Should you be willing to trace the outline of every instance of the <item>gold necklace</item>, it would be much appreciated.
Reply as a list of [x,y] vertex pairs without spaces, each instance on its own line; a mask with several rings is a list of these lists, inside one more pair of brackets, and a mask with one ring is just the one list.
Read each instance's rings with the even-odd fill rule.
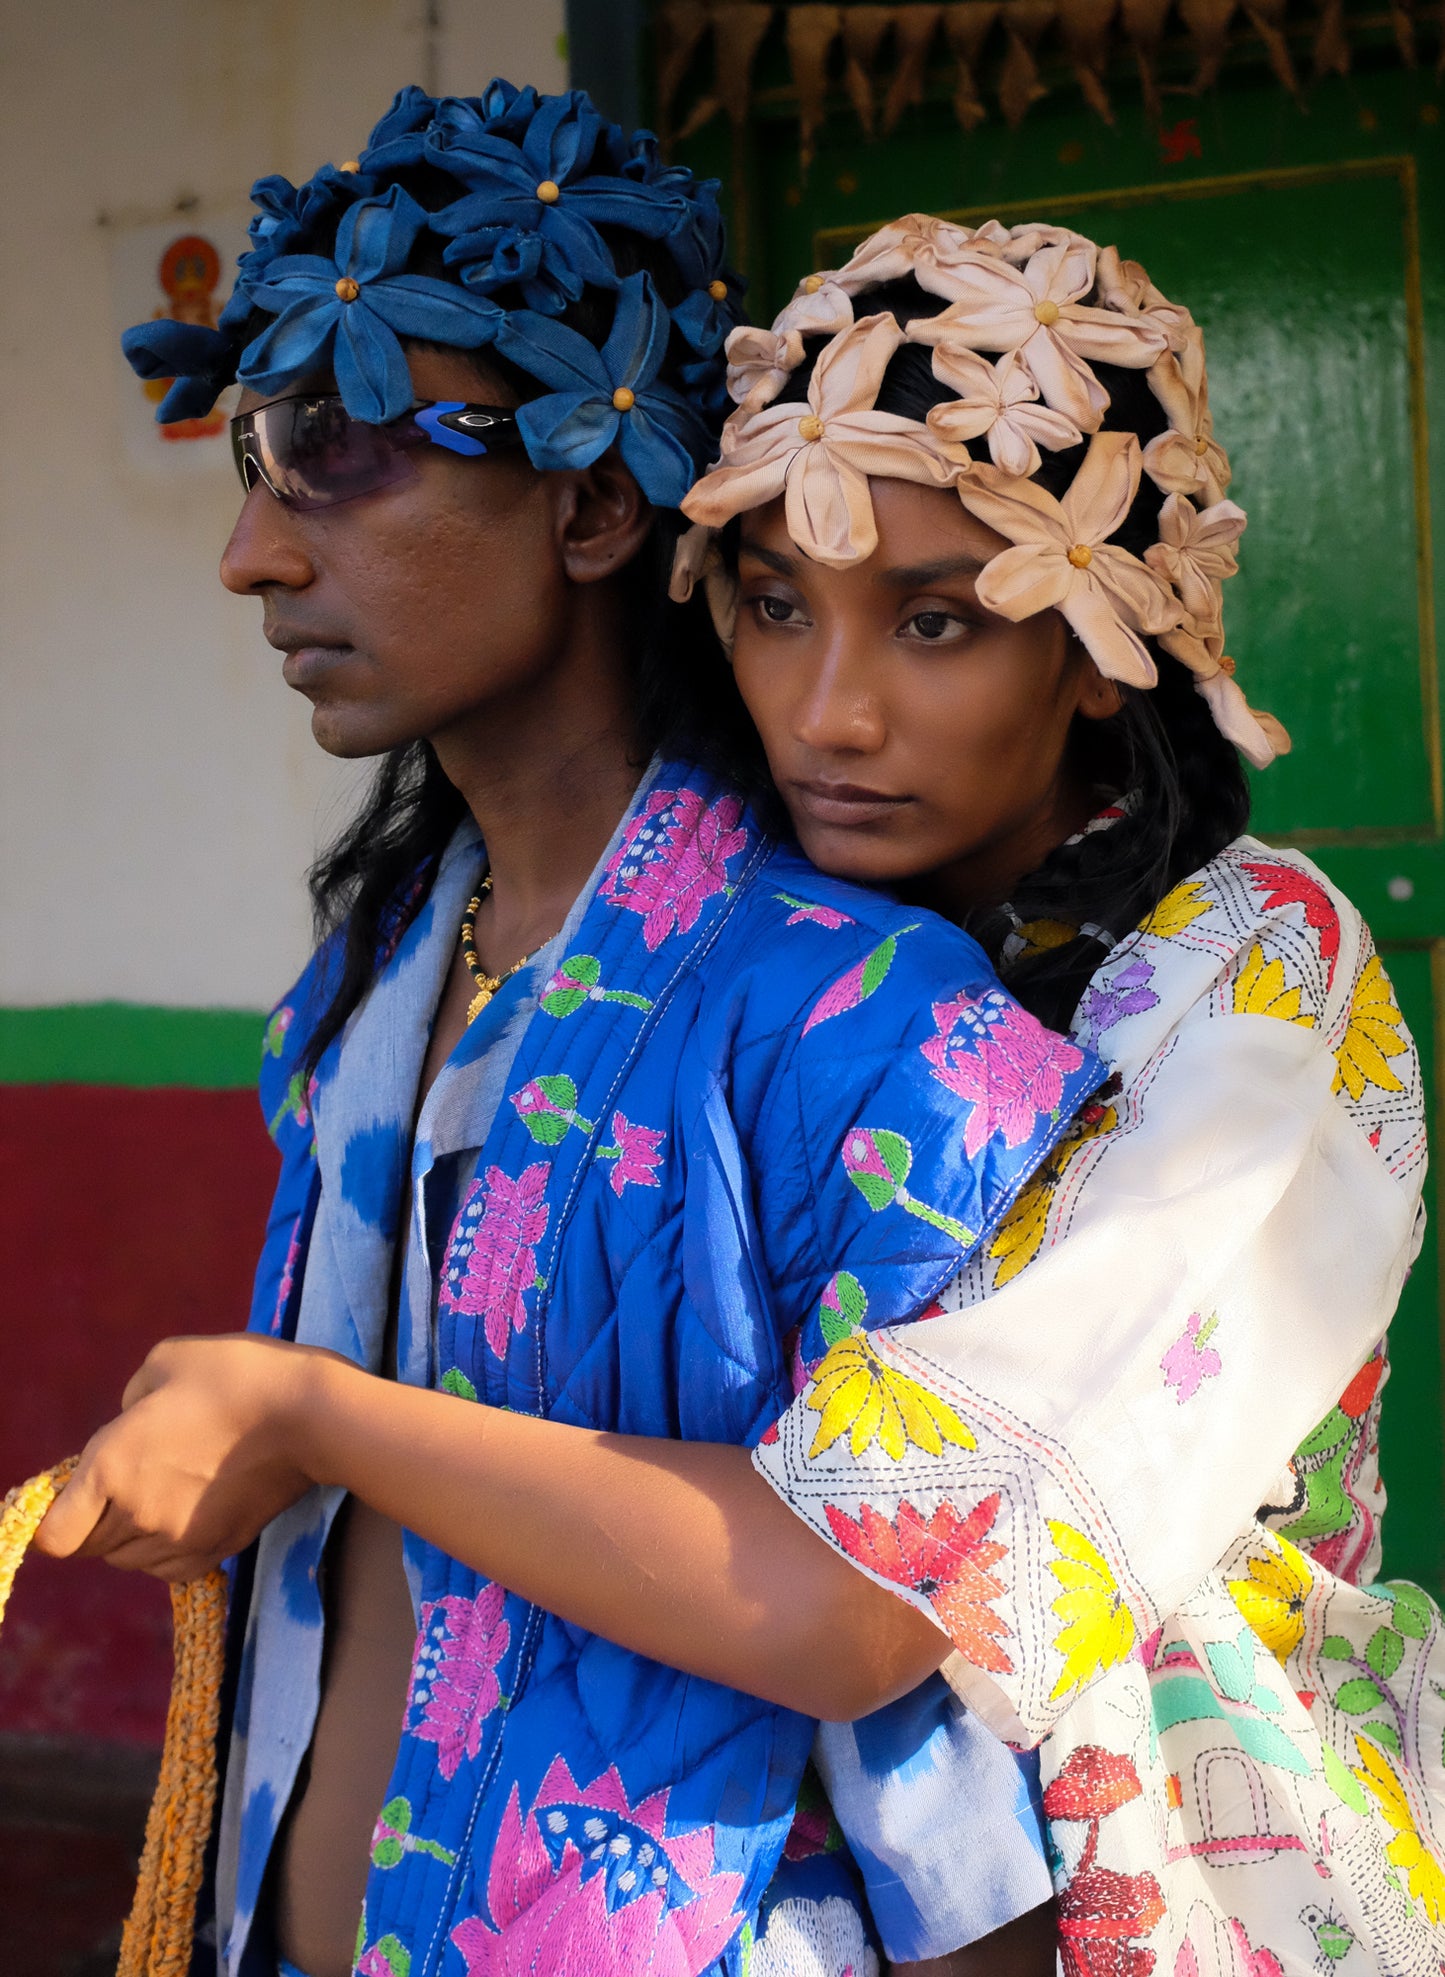
[[468,1026],[480,1014],[503,985],[532,959],[541,947],[525,954],[504,973],[494,976],[488,974],[480,964],[475,945],[475,920],[481,905],[492,889],[492,875],[489,869],[467,908],[461,924],[460,935],[463,958],[478,990],[467,1007],[466,1020]]

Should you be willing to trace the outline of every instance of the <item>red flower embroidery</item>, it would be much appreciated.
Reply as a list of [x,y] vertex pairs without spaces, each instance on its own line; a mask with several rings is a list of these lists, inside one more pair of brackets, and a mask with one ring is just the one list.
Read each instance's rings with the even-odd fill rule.
[[996,1673],[1012,1673],[1013,1664],[994,1637],[1010,1633],[1006,1622],[986,1604],[1004,1593],[1004,1585],[988,1570],[1006,1555],[1007,1547],[987,1537],[1001,1505],[996,1492],[978,1503],[965,1519],[943,1503],[926,1522],[915,1507],[903,1501],[893,1524],[865,1503],[857,1523],[829,1504],[825,1510],[835,1539],[855,1561],[895,1583],[911,1588],[927,1597],[962,1654],[977,1667]]

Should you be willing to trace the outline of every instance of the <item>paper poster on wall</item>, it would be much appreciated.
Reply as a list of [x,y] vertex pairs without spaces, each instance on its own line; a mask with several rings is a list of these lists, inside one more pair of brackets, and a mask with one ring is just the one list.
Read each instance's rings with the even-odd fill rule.
[[[237,257],[248,246],[246,212],[238,211],[116,227],[111,244],[111,280],[116,334],[133,324],[162,316],[214,328],[231,291]],[[228,420],[235,391],[227,393],[209,415],[161,426],[154,415],[168,388],[164,381],[141,381],[117,352],[117,383],[124,448],[129,462],[145,472],[163,477],[230,470]]]

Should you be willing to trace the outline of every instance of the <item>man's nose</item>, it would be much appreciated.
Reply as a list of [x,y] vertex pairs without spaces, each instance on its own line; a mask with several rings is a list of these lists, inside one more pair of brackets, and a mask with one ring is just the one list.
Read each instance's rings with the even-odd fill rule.
[[311,559],[289,510],[257,479],[249,487],[240,514],[221,558],[220,573],[222,584],[236,595],[252,595],[272,586],[303,590],[315,576]]
[[798,741],[815,753],[873,753],[882,747],[887,732],[883,706],[877,687],[876,661],[863,642],[841,629],[824,637],[794,710],[794,730]]

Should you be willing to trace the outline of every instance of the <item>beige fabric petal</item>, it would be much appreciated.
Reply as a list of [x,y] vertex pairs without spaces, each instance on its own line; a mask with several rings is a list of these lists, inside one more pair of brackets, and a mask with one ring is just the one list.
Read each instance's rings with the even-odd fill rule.
[[785,509],[788,531],[795,544],[814,560],[830,567],[844,567],[870,557],[877,545],[877,532],[867,474],[841,457],[839,450],[816,443],[795,459],[788,476]]
[[815,414],[825,420],[854,411],[873,408],[886,366],[905,338],[893,315],[884,313],[862,318],[835,339],[820,353],[809,386],[808,401]]
[[1144,469],[1162,491],[1175,494],[1187,494],[1204,490],[1206,476],[1201,458],[1190,438],[1171,429],[1151,440],[1143,450],[1142,461]]
[[948,287],[933,290],[950,298],[950,306],[933,318],[918,318],[909,324],[909,339],[929,344],[945,340],[975,350],[1005,352],[1024,344],[1041,326],[1035,312],[1037,299],[1022,275],[993,254],[974,252],[949,266],[946,275]]
[[1033,334],[1019,346],[1046,402],[1086,433],[1096,431],[1110,402],[1109,393],[1086,362],[1051,328],[1036,322]]
[[839,335],[853,323],[854,315],[850,294],[838,283],[836,271],[828,270],[805,277],[789,302],[773,321],[772,329],[782,335],[794,330],[802,335]]
[[1132,317],[1080,304],[1068,304],[1061,309],[1054,333],[1078,355],[1089,362],[1105,362],[1132,369],[1149,369],[1167,347],[1167,333],[1162,326],[1146,316]]
[[1013,543],[1068,550],[1078,540],[1068,532],[1068,524],[1058,500],[1031,480],[1020,480],[985,464],[978,464],[958,482],[958,494],[963,505],[970,513]]
[[1050,301],[1060,306],[1076,301],[1093,286],[1097,250],[1094,244],[1081,236],[1073,236],[1039,246],[1019,272],[1035,302]]
[[725,651],[730,654],[734,642],[738,604],[738,581],[735,573],[727,569],[719,557],[715,566],[708,569],[704,577],[704,592],[716,633]]
[[1180,494],[1171,493],[1160,510],[1160,541],[1146,550],[1144,561],[1177,587],[1187,612],[1194,616],[1211,615],[1217,610],[1218,584],[1238,571],[1234,546],[1247,523],[1244,511],[1231,501],[1219,501],[1202,512]]
[[1094,548],[1089,573],[1110,596],[1123,621],[1133,629],[1153,636],[1177,626],[1183,614],[1181,603],[1171,588],[1141,561],[1118,545],[1106,544]]
[[1068,592],[1074,572],[1063,551],[1058,546],[1013,545],[992,558],[977,579],[976,594],[986,609],[1017,623],[1061,604]]
[[1059,608],[1103,676],[1141,688],[1152,688],[1157,682],[1157,667],[1139,637],[1121,622],[1113,603],[1100,585],[1092,580],[1092,570],[1073,573],[1076,578]]
[[1256,769],[1264,769],[1278,756],[1290,752],[1291,742],[1288,733],[1274,717],[1250,709],[1241,689],[1228,673],[1221,671],[1210,677],[1196,682],[1196,690],[1207,703],[1216,726],[1225,737],[1232,742]]
[[1081,243],[1092,246],[1085,236],[1067,228],[1043,223],[1027,222],[1008,228],[1008,244],[1004,257],[1016,266],[1029,262],[1041,248],[1051,245]]
[[771,403],[782,389],[790,373],[802,362],[804,351],[802,335],[794,329],[783,334],[753,326],[742,326],[732,331],[726,340],[727,370],[727,390],[734,401],[746,412],[759,410]]
[[781,445],[749,464],[726,462],[710,468],[684,497],[679,507],[689,519],[717,530],[735,516],[767,504],[784,492],[789,464],[803,445],[802,441],[792,446]]
[[925,273],[948,267],[968,254],[972,237],[970,228],[915,212],[880,229],[863,242],[836,278],[851,293],[914,273],[926,287]]
[[1182,347],[1186,334],[1195,326],[1187,308],[1170,302],[1152,283],[1141,264],[1121,258],[1116,247],[1111,245],[1100,249],[1096,270],[1096,289],[1100,306],[1126,315],[1148,317],[1163,331],[1171,350]]
[[964,445],[989,433],[998,418],[997,407],[982,399],[966,400],[961,399],[932,407],[927,414],[927,429],[945,444]]
[[716,559],[713,530],[707,526],[695,524],[679,538],[675,550],[669,585],[669,597],[675,602],[684,603],[689,600],[709,561]]
[[1137,492],[1140,476],[1140,448],[1134,433],[1108,432],[1095,434],[1086,455],[1060,505],[1062,521],[1071,543],[1093,546],[1106,542],[1121,524]]

